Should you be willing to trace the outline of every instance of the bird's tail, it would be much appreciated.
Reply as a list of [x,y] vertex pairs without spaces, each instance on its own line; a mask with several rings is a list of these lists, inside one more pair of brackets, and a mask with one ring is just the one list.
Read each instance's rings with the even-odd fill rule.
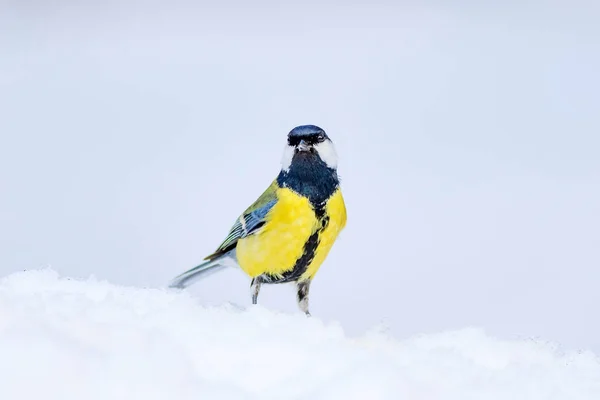
[[221,257],[203,263],[195,267],[188,270],[172,279],[169,285],[170,288],[184,288],[190,285],[199,279],[204,278],[228,266]]

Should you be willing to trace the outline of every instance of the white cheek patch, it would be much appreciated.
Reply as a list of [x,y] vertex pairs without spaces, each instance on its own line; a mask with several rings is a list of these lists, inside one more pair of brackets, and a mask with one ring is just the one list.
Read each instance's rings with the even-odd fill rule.
[[289,169],[291,165],[294,154],[295,149],[291,146],[286,144],[285,148],[284,149],[282,160],[281,162],[283,171],[289,171]]
[[330,140],[326,140],[322,142],[315,145],[314,147],[317,151],[322,161],[326,163],[329,168],[336,169],[338,164],[338,157],[333,142]]

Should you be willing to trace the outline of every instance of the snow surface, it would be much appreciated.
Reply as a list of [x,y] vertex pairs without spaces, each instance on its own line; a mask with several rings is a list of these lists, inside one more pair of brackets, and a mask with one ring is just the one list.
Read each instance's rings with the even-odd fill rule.
[[399,341],[376,329],[358,338],[347,337],[340,326],[324,323],[315,316],[306,319],[301,313],[285,314],[272,312],[259,305],[245,309],[229,304],[218,307],[203,307],[188,293],[168,290],[124,287],[94,280],[78,281],[60,277],[52,269],[11,274],[0,281],[0,399],[86,399],[178,399],[454,399],[458,400],[535,399],[600,399],[600,361],[593,353],[564,353],[547,343],[529,340],[497,340],[477,328],[422,336]]

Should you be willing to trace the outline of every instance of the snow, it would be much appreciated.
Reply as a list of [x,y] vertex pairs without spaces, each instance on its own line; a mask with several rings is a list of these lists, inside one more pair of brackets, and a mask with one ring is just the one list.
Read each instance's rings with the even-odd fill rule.
[[202,306],[190,293],[166,289],[123,287],[91,278],[85,281],[64,278],[50,269],[13,273],[0,281],[0,399],[86,399],[349,399],[470,400],[600,399],[600,360],[590,352],[562,351],[551,343],[531,340],[500,340],[475,327],[399,340],[376,328],[360,337],[348,337],[340,325],[323,323],[316,315],[309,319],[300,313],[288,314],[273,312],[259,305],[245,308],[229,304],[213,307]]

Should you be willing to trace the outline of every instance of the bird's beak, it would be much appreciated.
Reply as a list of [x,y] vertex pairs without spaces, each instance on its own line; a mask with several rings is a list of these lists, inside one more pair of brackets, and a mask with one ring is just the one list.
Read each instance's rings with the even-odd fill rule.
[[310,150],[310,146],[305,140],[301,140],[299,144],[297,146],[298,151],[308,151]]

